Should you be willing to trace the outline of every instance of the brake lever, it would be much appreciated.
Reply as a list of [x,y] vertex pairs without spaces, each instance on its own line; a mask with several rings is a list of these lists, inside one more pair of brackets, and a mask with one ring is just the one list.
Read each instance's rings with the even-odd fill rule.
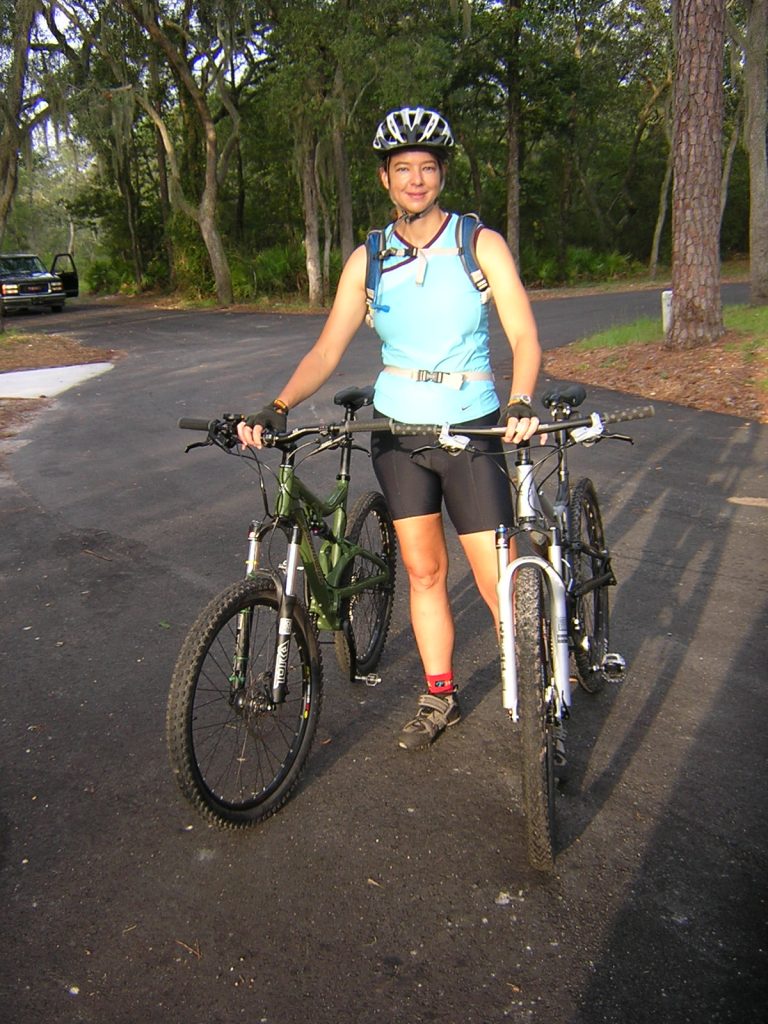
[[607,432],[603,435],[607,439],[613,439],[627,442],[634,446],[635,443],[633,438],[628,435],[619,434],[611,432]]
[[184,450],[185,454],[189,453],[192,450],[198,448],[211,446],[215,444],[215,443],[210,437],[204,441],[192,443],[186,446]]
[[448,424],[444,424],[438,437],[438,445],[452,455],[457,455],[470,447],[470,438],[460,434],[455,434],[450,432]]

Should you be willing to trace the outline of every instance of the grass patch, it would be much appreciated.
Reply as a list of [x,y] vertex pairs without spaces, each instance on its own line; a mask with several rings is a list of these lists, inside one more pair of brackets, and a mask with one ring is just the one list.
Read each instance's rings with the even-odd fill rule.
[[[573,347],[578,351],[586,351],[621,348],[628,345],[660,343],[663,339],[662,327],[660,317],[645,317],[628,324],[618,325],[595,334],[576,342]],[[724,307],[724,321],[726,329],[745,335],[742,346],[746,354],[758,355],[768,349],[768,306],[754,307],[738,305]]]
[[764,348],[768,343],[768,306],[748,306],[740,305],[725,307],[724,312],[725,326],[730,330],[746,333],[754,336],[756,341]]
[[630,323],[615,326],[580,340],[574,344],[573,348],[579,351],[585,351],[620,348],[629,345],[657,342],[661,340],[661,322],[659,318],[651,317],[645,317]]

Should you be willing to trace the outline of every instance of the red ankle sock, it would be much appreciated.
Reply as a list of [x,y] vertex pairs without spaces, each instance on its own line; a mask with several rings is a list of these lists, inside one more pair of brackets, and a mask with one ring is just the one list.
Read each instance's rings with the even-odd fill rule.
[[450,695],[456,692],[456,688],[454,684],[452,672],[433,675],[426,674],[426,680],[429,693],[434,695],[445,696]]

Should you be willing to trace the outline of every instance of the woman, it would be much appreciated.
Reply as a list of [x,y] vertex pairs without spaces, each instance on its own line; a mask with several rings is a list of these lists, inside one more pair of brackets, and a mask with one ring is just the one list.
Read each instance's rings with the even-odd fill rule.
[[[449,125],[440,114],[430,109],[406,107],[389,113],[378,127],[373,145],[381,160],[379,176],[397,211],[397,219],[384,231],[388,249],[377,293],[369,312],[382,342],[383,369],[375,383],[374,414],[402,421],[506,426],[504,440],[513,444],[531,438],[539,422],[530,407],[541,358],[534,317],[507,244],[497,232],[482,227],[475,237],[477,260],[494,296],[499,317],[511,349],[513,366],[510,400],[501,417],[489,361],[487,296],[480,293],[467,275],[456,245],[456,215],[443,212],[438,201],[445,182],[447,155],[455,143]],[[375,433],[372,442],[373,467],[391,511],[410,588],[411,620],[426,679],[426,692],[419,699],[417,714],[400,732],[399,745],[407,750],[425,749],[447,727],[459,722],[461,715],[453,673],[454,624],[447,590],[448,558],[441,511],[443,500],[473,571],[475,581],[497,624],[495,526],[513,519],[508,485],[497,464],[503,458],[500,441],[491,438],[484,446],[493,456],[463,452],[456,456],[439,449],[413,454],[424,442]],[[320,336],[271,405],[239,425],[241,443],[260,447],[262,427],[284,431],[288,411],[316,392],[331,376],[366,315],[366,248],[362,245],[352,254],[343,271],[334,303]]]

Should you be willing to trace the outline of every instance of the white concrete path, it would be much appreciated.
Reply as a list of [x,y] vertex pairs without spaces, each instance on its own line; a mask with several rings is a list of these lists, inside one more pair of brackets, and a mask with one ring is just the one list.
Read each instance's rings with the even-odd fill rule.
[[0,373],[0,398],[22,398],[31,399],[56,396],[73,386],[110,370],[114,365],[109,362],[96,363],[70,366],[66,366],[26,371]]

